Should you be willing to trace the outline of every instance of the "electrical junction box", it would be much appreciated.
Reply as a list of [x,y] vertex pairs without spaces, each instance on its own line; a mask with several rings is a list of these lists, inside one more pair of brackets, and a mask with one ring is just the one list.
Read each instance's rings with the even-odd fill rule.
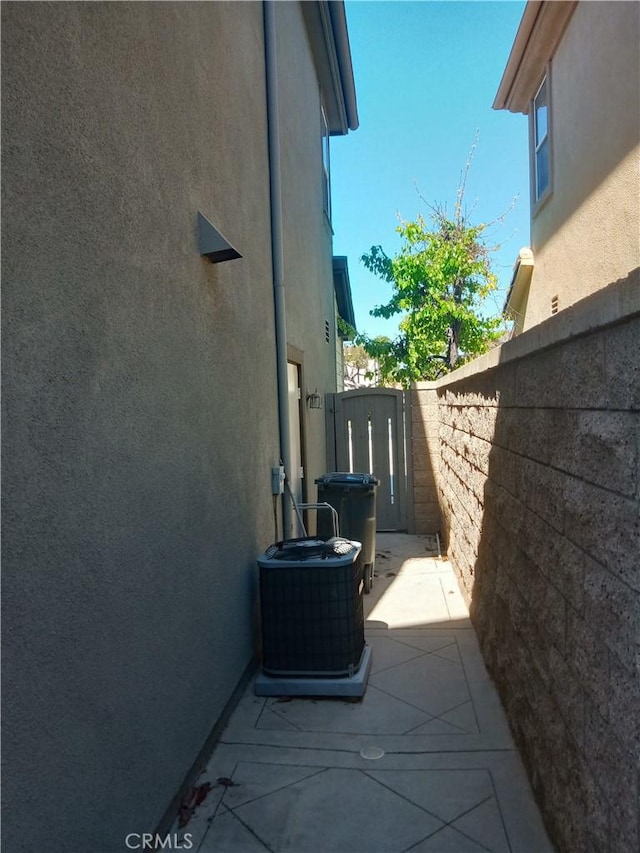
[[272,492],[273,495],[284,494],[285,473],[284,466],[275,466],[271,468]]

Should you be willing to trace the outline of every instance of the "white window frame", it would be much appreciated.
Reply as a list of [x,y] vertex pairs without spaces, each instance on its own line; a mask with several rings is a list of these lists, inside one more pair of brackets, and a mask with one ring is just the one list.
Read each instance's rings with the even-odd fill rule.
[[[531,101],[530,110],[531,187],[532,211],[534,215],[551,195],[553,186],[552,133],[550,68],[547,68],[546,72]],[[536,103],[544,87],[546,87],[546,126],[544,135],[538,139],[538,133]],[[539,164],[541,157],[541,153],[546,147],[547,173],[547,183],[539,193]]]
[[330,137],[328,121],[324,107],[321,104],[321,130],[322,152],[322,168],[323,190],[323,209],[329,221],[331,221],[331,187],[330,164],[330,147],[329,143]]

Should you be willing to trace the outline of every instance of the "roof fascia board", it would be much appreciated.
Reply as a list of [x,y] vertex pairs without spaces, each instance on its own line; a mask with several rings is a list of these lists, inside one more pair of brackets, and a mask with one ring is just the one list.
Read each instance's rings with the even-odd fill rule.
[[506,109],[514,113],[527,113],[536,89],[544,75],[545,68],[555,52],[579,0],[567,0],[567,2],[552,2],[548,0],[529,0],[526,7],[497,93],[493,105],[493,109]]
[[347,117],[348,128],[355,131],[359,125],[355,84],[353,70],[345,9],[343,0],[332,0],[328,5],[336,48]]
[[341,0],[307,2],[300,2],[304,19],[324,101],[330,133],[334,135],[345,135],[349,129],[356,129],[358,125],[357,112],[355,105],[355,91],[344,9],[331,11],[330,6],[343,6]]
[[528,249],[522,249],[516,262],[512,279],[503,310],[506,315],[517,321],[519,317],[523,319],[534,267],[534,260],[533,253]]
[[333,274],[334,288],[340,317],[347,323],[355,328],[355,315],[353,305],[348,266],[348,261],[346,256],[333,256]]

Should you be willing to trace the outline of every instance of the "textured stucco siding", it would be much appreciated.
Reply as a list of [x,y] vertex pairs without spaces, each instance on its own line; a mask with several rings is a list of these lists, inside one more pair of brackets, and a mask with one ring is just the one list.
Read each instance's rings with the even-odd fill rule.
[[[278,76],[282,161],[284,253],[288,343],[302,354],[303,400],[317,389],[321,396],[336,389],[334,298],[333,287],[324,283],[333,281],[332,250],[332,231],[323,209],[321,114],[321,92],[310,52],[302,11],[298,3],[277,3],[279,72]],[[322,410],[309,410],[305,404],[302,408],[306,457],[305,480],[306,498],[313,502],[316,497],[315,478],[326,472],[325,422]],[[329,343],[325,335],[325,321],[329,323]]]
[[334,293],[334,303],[333,307],[334,313],[334,319],[332,325],[336,328],[335,341],[336,378],[336,391],[340,392],[345,390],[344,385],[344,361],[343,340],[338,331],[337,326],[339,315],[339,311],[336,298]]
[[560,310],[597,290],[603,283],[623,278],[640,265],[640,147],[640,64],[637,57],[640,40],[640,10],[637,3],[615,2],[601,3],[579,2],[551,64],[550,78],[551,106],[552,196],[532,215],[531,240],[535,263],[524,325],[525,330],[551,316],[551,298],[557,295]]
[[437,417],[437,435],[431,428],[430,451],[439,455],[433,493],[440,503],[449,555],[468,602],[487,665],[498,687],[552,838],[562,853],[592,850],[604,853],[637,850],[640,842],[638,819],[640,726],[637,654],[640,635],[640,298],[636,276],[603,290],[439,382],[426,384],[413,391],[414,424]]
[[[269,183],[262,3],[3,3],[2,53],[3,213],[3,521],[4,839],[7,850],[101,853],[122,849],[126,832],[152,832],[175,795],[255,650],[256,556],[275,537],[269,471],[279,458],[270,234]],[[303,222],[298,243],[288,247],[289,287],[319,288],[324,269],[316,256],[322,223]],[[287,141],[300,158],[285,170],[291,184],[286,203],[302,209],[312,191],[295,183],[309,166],[303,154],[319,127],[305,115],[302,125],[291,117]],[[215,266],[197,254],[196,211],[201,210],[244,256]],[[302,80],[293,69],[281,114],[303,110],[312,74],[306,37],[296,26]],[[336,362],[313,353],[311,385],[334,390]],[[295,329],[303,310],[292,301],[289,329]],[[325,314],[315,295],[305,315]]]

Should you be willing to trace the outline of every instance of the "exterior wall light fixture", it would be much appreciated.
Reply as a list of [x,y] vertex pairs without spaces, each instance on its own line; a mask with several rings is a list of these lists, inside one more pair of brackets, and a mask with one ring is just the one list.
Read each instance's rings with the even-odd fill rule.
[[213,263],[217,263],[243,257],[210,222],[204,215],[198,212],[198,243],[199,251],[201,255],[208,258]]
[[306,398],[309,409],[321,409],[322,405],[321,397],[316,388],[315,393],[307,394]]

